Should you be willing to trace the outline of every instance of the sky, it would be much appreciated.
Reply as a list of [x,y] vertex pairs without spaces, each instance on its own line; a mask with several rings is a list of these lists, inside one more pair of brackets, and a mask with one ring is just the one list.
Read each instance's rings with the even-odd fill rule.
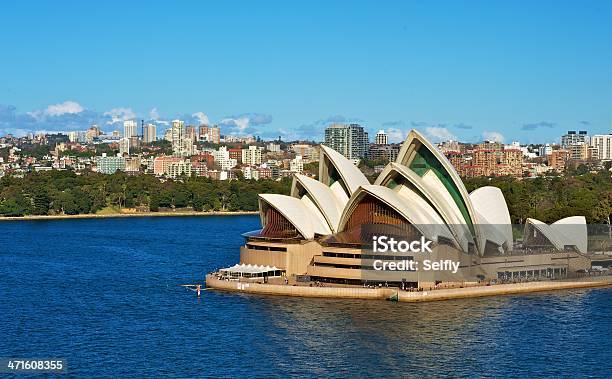
[[411,128],[417,128],[435,141],[450,139],[473,142],[485,139],[531,143],[553,142],[568,130],[587,130],[591,134],[612,133],[612,1],[353,1],[195,1],[69,2],[60,0],[51,2],[5,2],[0,13],[0,134],[25,132],[84,130],[95,122],[107,130],[122,130],[121,121],[132,118],[157,121],[158,129],[176,117],[192,123],[220,124],[223,134],[249,134],[270,138],[322,140],[325,126],[333,122],[357,122],[373,133],[383,128],[394,142],[400,142]]

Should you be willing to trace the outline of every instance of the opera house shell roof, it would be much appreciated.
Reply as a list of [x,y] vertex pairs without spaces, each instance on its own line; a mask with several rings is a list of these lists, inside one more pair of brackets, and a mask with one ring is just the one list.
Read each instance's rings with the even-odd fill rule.
[[[387,224],[406,231],[416,232],[437,243],[444,243],[455,247],[463,252],[483,255],[488,251],[503,254],[513,249],[512,227],[508,208],[500,188],[486,186],[469,193],[455,169],[442,153],[416,130],[412,130],[403,144],[396,161],[388,164],[372,185],[360,170],[350,161],[339,153],[325,145],[321,146],[318,180],[299,174],[294,176],[290,195],[263,194],[259,196],[262,229],[259,235],[269,238],[310,240],[319,238],[332,237],[344,242],[359,242],[359,227],[366,224]],[[561,251],[570,246],[582,253],[586,252],[586,225],[584,217],[576,216],[560,220],[551,225],[529,218],[524,230],[539,243]]]

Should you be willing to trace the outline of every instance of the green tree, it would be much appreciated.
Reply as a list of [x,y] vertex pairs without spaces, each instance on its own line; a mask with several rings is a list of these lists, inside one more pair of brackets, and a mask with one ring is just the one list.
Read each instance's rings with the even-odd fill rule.
[[37,215],[46,215],[49,213],[50,205],[50,198],[47,189],[44,187],[39,185],[34,187],[32,191],[32,200],[33,204],[32,209],[32,214]]
[[27,198],[21,194],[16,194],[15,196],[10,198],[6,199],[0,203],[0,214],[4,216],[8,216],[19,217],[23,216],[29,213],[31,205]]

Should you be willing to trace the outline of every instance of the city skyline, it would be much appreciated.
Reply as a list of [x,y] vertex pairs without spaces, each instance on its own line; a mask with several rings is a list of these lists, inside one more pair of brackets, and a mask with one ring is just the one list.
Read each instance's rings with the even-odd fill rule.
[[[180,120],[191,126],[220,126],[226,130],[226,135],[237,136],[259,136],[266,140],[276,140],[279,136],[284,140],[305,140],[320,141],[324,139],[324,129],[333,124],[358,124],[373,136],[380,130],[387,132],[390,143],[400,143],[411,128],[420,130],[431,139],[437,142],[452,140],[473,143],[489,140],[508,143],[512,141],[520,141],[527,144],[560,143],[559,135],[571,130],[585,130],[590,134],[612,134],[612,127],[598,127],[590,122],[582,120],[567,128],[552,122],[541,122],[523,125],[520,130],[510,134],[504,134],[503,130],[486,130],[479,134],[470,135],[461,134],[461,129],[469,134],[474,126],[462,124],[433,124],[421,121],[383,123],[378,126],[368,124],[365,120],[337,115],[316,121],[314,134],[305,134],[287,133],[282,130],[271,130],[267,131],[255,128],[272,123],[273,117],[269,115],[250,113],[243,114],[235,118],[228,117],[213,121],[203,112],[188,113],[162,118],[156,108],[152,108],[148,115],[138,114],[130,108],[113,109],[107,112],[99,113],[86,108],[74,101],[69,100],[64,102],[50,105],[43,109],[19,114],[13,105],[0,104],[0,136],[11,134],[19,137],[32,133],[65,133],[84,130],[94,125],[98,126],[105,132],[122,131],[124,121],[135,121],[140,129],[140,123],[155,125],[159,130],[170,129],[173,120]],[[532,135],[540,128],[540,137],[533,139]]]
[[340,4],[243,4],[236,5],[185,3],[169,6],[160,2],[146,5],[122,4],[118,13],[112,3],[104,7],[88,4],[10,4],[0,17],[0,30],[6,51],[12,52],[0,73],[0,134],[29,132],[82,130],[96,122],[105,130],[116,129],[125,118],[166,123],[178,117],[187,124],[219,124],[231,134],[249,134],[289,140],[321,138],[324,128],[333,122],[361,123],[372,136],[380,129],[388,131],[390,142],[399,142],[415,126],[435,141],[451,138],[469,142],[503,138],[506,143],[516,139],[529,143],[552,142],[567,130],[588,130],[590,134],[608,134],[612,129],[612,48],[612,31],[606,26],[612,5],[606,3],[574,4],[553,2],[500,4],[474,3],[468,6],[445,2],[426,4],[393,2],[384,7],[357,1],[349,9]]
[[[168,139],[166,135],[172,134],[174,124],[179,122],[183,130],[191,128],[195,133],[200,134],[196,131],[217,129],[217,139],[222,138],[216,144],[230,143],[241,140],[248,141],[274,142],[278,141],[287,142],[329,143],[326,136],[330,129],[338,127],[356,127],[364,131],[364,142],[369,145],[380,144],[379,139],[383,137],[382,145],[403,143],[402,139],[397,140],[396,131],[392,128],[369,128],[358,121],[346,122],[325,122],[321,131],[322,135],[295,139],[283,139],[281,134],[265,138],[258,134],[248,133],[239,134],[234,131],[220,133],[222,127],[232,130],[231,126],[211,122],[201,123],[197,115],[184,115],[183,119],[177,118],[166,120],[127,118],[101,124],[97,122],[81,127],[77,125],[72,129],[42,130],[27,130],[23,129],[0,131],[0,138],[11,136],[15,138],[32,138],[38,135],[57,135],[72,136],[85,135],[88,130],[96,129],[104,136],[144,138],[146,143]],[[587,136],[587,143],[590,136],[598,136],[603,137],[612,136],[612,132],[600,133],[591,133],[586,124],[582,122],[582,127],[571,130],[560,131],[561,135],[551,135],[544,141],[526,142],[524,138],[507,139],[499,133],[493,132],[484,133],[480,136],[470,140],[447,134],[437,135],[428,128],[413,122],[410,130],[417,130],[430,138],[437,143],[456,142],[475,145],[484,142],[493,142],[510,145],[533,146],[558,146],[565,147],[564,139],[571,135]],[[130,129],[129,137],[126,134],[126,128]],[[186,124],[184,118],[192,121]],[[402,135],[409,133],[409,131],[402,131]]]

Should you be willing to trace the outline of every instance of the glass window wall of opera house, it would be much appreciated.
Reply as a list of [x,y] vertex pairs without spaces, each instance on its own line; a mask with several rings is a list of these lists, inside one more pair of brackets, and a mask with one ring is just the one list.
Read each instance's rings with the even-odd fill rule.
[[[244,234],[246,242],[241,248],[239,265],[274,268],[275,276],[265,280],[325,283],[344,285],[398,285],[414,287],[463,285],[467,282],[501,282],[557,279],[583,275],[592,269],[594,252],[588,250],[590,235],[584,216],[578,215],[549,224],[529,218],[524,225],[513,225],[504,196],[498,187],[487,186],[468,192],[457,172],[443,154],[419,132],[412,130],[403,144],[396,161],[389,163],[372,184],[352,162],[336,151],[324,145],[320,146],[319,172],[317,178],[294,174],[290,195],[266,194],[258,195],[262,229]],[[397,241],[431,241],[426,253],[375,250],[372,242],[378,236],[394,237]],[[416,262],[411,268],[398,270],[378,270],[375,262],[399,263],[404,261]],[[226,275],[225,280],[237,280],[236,265],[231,277]],[[427,269],[432,262],[438,262],[440,270]],[[250,275],[242,275],[239,280],[249,280]],[[253,276],[253,280],[262,280],[262,276]],[[455,263],[446,267],[444,262]]]

